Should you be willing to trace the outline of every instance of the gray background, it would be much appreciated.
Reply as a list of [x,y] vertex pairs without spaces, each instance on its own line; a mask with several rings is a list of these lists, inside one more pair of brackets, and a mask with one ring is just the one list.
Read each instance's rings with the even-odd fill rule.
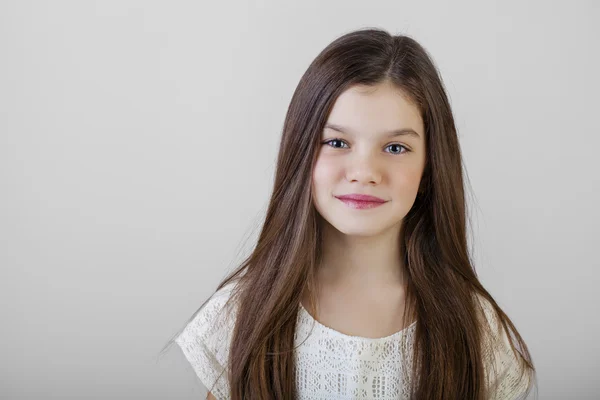
[[283,120],[295,86],[312,59],[337,36],[357,28],[374,26],[413,36],[431,52],[440,69],[450,95],[474,196],[470,200],[476,267],[482,281],[516,324],[529,346],[538,367],[539,399],[598,398],[600,364],[598,309],[599,181],[599,2],[497,1],[448,2],[382,1],[304,1],[262,1],[212,2],[190,1],[1,1],[0,9],[0,399],[199,399],[206,393],[176,346],[159,360],[157,353],[214,290],[218,282],[248,253],[266,208]]

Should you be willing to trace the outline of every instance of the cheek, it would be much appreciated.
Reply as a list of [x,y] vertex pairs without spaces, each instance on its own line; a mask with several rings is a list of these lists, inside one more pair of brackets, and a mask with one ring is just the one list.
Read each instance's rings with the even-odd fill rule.
[[392,175],[393,185],[397,191],[400,191],[406,194],[411,193],[417,191],[420,183],[421,175],[421,170],[419,166],[406,166],[405,168],[399,169]]
[[336,181],[339,177],[341,173],[341,168],[332,160],[325,157],[320,156],[316,161],[312,176],[314,188],[317,190],[323,190],[323,186],[327,186],[331,184]]

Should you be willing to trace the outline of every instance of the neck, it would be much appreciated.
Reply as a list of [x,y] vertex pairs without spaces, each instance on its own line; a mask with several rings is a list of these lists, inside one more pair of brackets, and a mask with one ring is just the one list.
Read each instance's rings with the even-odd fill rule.
[[400,225],[374,236],[366,236],[346,235],[324,221],[323,229],[322,258],[317,274],[319,281],[328,286],[341,287],[356,287],[362,290],[377,290],[383,286],[404,287],[404,266],[401,254],[400,237]]

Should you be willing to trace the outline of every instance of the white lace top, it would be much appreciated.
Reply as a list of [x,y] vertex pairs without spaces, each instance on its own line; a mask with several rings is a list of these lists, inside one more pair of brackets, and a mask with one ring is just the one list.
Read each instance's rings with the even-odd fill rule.
[[[369,338],[347,335],[322,325],[300,304],[295,337],[296,347],[296,380],[299,400],[368,399],[408,399],[413,338],[416,323],[392,335],[381,338]],[[215,293],[175,340],[203,384],[218,400],[230,398],[225,367],[229,353],[229,345],[235,321],[235,312],[225,312],[223,307],[234,284],[230,284]],[[492,389],[491,399],[516,399],[524,393],[529,381],[518,379],[520,375],[517,360],[510,347],[507,336],[503,332],[494,339],[494,345],[485,355],[487,362],[487,383]],[[482,302],[489,322],[498,329],[487,305]],[[489,367],[492,361],[496,367],[495,371]]]

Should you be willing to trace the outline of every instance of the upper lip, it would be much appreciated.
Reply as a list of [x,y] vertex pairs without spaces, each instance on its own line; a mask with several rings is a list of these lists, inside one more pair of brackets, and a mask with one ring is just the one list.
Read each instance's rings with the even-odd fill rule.
[[337,198],[351,200],[360,201],[381,202],[382,203],[387,201],[377,197],[364,194],[358,194],[354,193],[356,194],[351,194],[336,196]]

